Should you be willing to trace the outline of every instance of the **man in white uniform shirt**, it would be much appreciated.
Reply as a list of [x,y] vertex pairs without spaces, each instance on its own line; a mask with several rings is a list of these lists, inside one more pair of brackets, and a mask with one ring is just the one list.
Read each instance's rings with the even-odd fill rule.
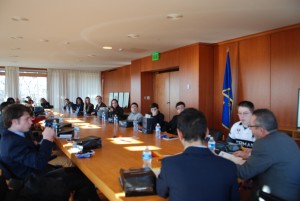
[[235,123],[231,128],[226,142],[230,142],[234,143],[239,144],[243,147],[243,151],[237,151],[233,153],[236,156],[242,157],[243,159],[247,159],[249,156],[251,152],[255,138],[251,130],[248,126],[249,126],[251,117],[254,110],[254,105],[252,102],[248,101],[243,101],[238,104],[238,114],[240,121]]

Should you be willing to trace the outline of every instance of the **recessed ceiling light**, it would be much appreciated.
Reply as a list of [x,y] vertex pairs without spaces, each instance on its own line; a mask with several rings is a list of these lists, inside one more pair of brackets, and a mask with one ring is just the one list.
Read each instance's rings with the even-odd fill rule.
[[11,48],[11,50],[21,50],[21,48]]
[[66,41],[68,42],[63,43],[66,45],[70,45],[70,42]]
[[45,39],[40,39],[40,42],[49,42],[49,40]]
[[12,39],[23,39],[23,37],[21,36],[12,36],[8,38]]
[[111,50],[113,48],[110,46],[103,46],[102,48],[106,50]]
[[130,38],[139,38],[141,36],[137,34],[128,34],[127,36]]
[[20,56],[16,55],[12,55],[9,57],[15,57],[15,58]]
[[167,19],[175,20],[183,18],[183,15],[174,13],[175,14],[169,14],[167,15]]
[[19,22],[22,21],[29,21],[28,18],[17,16],[13,17],[12,16],[11,20]]
[[95,57],[97,55],[93,54],[89,54],[88,57]]
[[118,51],[123,51],[125,49],[122,48],[118,48]]

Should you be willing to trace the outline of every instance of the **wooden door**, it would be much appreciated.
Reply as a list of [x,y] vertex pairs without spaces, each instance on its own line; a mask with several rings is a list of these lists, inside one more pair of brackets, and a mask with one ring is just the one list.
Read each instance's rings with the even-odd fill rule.
[[154,102],[155,102],[159,105],[159,109],[161,113],[163,113],[165,117],[165,121],[170,121],[170,120],[173,116],[173,115],[177,114],[175,106],[176,104],[179,100],[179,75],[178,71],[174,71],[172,72],[156,73],[154,76]]

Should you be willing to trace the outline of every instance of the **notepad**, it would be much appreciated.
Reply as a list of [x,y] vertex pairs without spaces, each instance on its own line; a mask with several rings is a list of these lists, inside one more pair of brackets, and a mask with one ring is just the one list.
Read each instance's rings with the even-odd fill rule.
[[244,163],[245,163],[246,160],[243,160],[242,158],[234,156],[234,155],[221,151],[219,154],[219,156],[220,156],[229,160],[235,163],[235,164],[242,165]]

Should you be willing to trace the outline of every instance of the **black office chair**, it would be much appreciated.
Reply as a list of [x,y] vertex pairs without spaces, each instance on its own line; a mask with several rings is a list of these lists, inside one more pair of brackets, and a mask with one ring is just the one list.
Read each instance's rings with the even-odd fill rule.
[[209,131],[209,135],[213,137],[215,141],[222,141],[223,139],[223,135],[222,131],[213,129],[210,129]]
[[12,176],[8,170],[2,162],[0,160],[0,168],[1,172],[0,179],[0,200],[3,201],[15,201],[18,199],[19,195],[20,192],[23,186],[23,181],[10,178],[9,184],[9,186],[7,182],[9,178],[4,174],[8,174],[10,176],[8,177]]
[[264,192],[263,192],[261,189],[258,193],[259,198],[261,198],[267,201],[284,201],[284,200],[274,195]]

